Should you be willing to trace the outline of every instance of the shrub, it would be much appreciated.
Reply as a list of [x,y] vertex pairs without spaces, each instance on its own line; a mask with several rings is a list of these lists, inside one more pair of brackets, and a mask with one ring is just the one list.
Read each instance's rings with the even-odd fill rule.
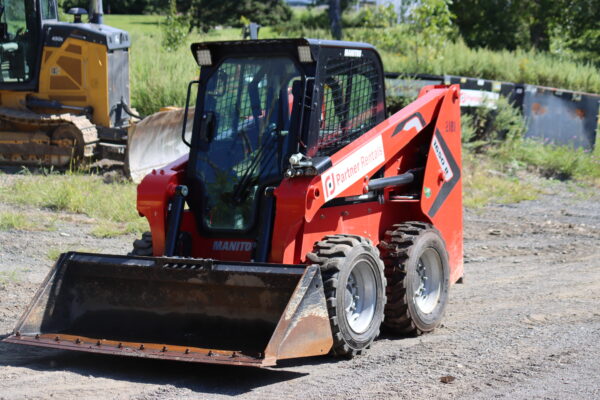
[[176,6],[176,0],[170,0],[169,5],[169,10],[164,23],[162,26],[163,36],[162,46],[169,51],[174,51],[184,44],[189,31],[189,19],[186,15],[178,14]]
[[526,127],[525,121],[520,111],[511,105],[506,98],[500,96],[496,109],[481,107],[470,111],[462,110],[462,116],[461,120],[463,145],[467,148],[479,152],[487,150],[494,146],[498,146],[507,141],[513,141],[521,139],[525,133]]

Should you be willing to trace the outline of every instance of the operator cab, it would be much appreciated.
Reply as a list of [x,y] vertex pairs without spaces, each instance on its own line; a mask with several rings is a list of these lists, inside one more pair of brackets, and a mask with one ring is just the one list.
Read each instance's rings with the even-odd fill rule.
[[13,83],[25,83],[34,80],[38,62],[37,57],[39,49],[41,20],[57,20],[57,13],[55,0],[41,0],[38,6],[37,2],[18,0],[0,0],[0,82]]
[[272,40],[198,43],[192,46],[192,51],[201,69],[188,168],[188,180],[191,194],[189,203],[197,217],[198,228],[204,235],[253,238],[260,236],[268,243],[269,232],[259,233],[257,226],[271,226],[274,206],[272,191],[282,180],[292,155],[301,154],[326,165],[328,157],[385,119],[383,72],[380,57],[371,45],[360,43],[325,41],[305,39]]

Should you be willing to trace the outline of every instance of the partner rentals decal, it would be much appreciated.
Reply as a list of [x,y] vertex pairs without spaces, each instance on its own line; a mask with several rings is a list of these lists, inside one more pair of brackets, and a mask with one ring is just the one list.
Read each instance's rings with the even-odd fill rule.
[[336,165],[329,169],[324,175],[322,179],[323,192],[326,201],[328,201],[336,196],[364,177],[368,172],[377,166],[384,163],[385,159],[382,136],[378,136],[349,155]]

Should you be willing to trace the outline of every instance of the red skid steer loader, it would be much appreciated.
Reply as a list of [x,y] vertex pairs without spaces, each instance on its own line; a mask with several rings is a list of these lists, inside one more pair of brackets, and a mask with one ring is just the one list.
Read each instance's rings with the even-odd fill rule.
[[191,50],[201,68],[200,80],[190,83],[187,98],[197,84],[197,97],[189,142],[184,121],[182,139],[189,147],[189,155],[147,175],[138,187],[137,209],[149,222],[151,231],[135,242],[132,254],[126,256],[76,253],[63,253],[6,342],[90,352],[208,363],[253,366],[274,366],[277,360],[331,353],[349,358],[365,351],[379,334],[382,323],[393,333],[413,335],[431,331],[439,325],[447,303],[449,287],[463,275],[459,86],[426,86],[414,102],[391,116],[386,115],[383,66],[376,50],[369,44],[299,39],[196,43]]

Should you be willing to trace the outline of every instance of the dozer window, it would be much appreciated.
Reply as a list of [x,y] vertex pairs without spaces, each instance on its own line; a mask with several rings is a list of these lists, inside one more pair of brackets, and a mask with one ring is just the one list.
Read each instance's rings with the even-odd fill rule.
[[294,82],[300,79],[300,73],[291,59],[280,57],[262,58],[227,58],[208,79],[204,98],[204,113],[213,113],[214,123],[198,153],[197,175],[203,186],[204,207],[203,222],[206,228],[220,230],[249,230],[253,224],[259,197],[264,186],[281,176],[287,145],[290,120],[291,93]]
[[46,20],[53,19],[57,19],[57,14],[54,0],[41,0],[41,4],[42,18]]
[[35,67],[36,54],[38,42],[36,14],[33,8],[32,2],[28,2],[21,0],[0,0],[0,82],[26,82],[32,79]]
[[377,113],[377,100],[379,95],[378,74],[376,64],[369,58],[338,57],[327,60],[324,71],[322,103],[319,132],[319,136],[317,144],[318,150],[317,155],[329,155],[346,145],[375,126]]

